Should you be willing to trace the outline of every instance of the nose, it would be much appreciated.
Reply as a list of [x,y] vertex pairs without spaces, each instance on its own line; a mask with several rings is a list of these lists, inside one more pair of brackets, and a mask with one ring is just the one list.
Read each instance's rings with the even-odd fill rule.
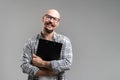
[[52,18],[49,19],[51,20],[49,21],[54,22],[54,19]]

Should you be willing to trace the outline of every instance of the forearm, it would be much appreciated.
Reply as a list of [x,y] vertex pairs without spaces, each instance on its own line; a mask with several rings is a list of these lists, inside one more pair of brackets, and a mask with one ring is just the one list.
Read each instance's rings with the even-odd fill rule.
[[42,67],[52,70],[57,74],[64,71],[69,70],[72,63],[72,53],[71,55],[69,54],[68,56],[62,59],[58,60],[47,61],[43,61],[42,66]]
[[37,77],[48,76],[54,76],[55,74],[55,72],[51,70],[41,69],[39,70],[38,70],[35,76]]
[[32,76],[34,76],[39,69],[39,68],[28,63],[23,63],[21,66],[23,73],[26,73]]
[[43,61],[43,63],[42,67],[46,68],[50,70],[52,69],[51,62],[49,61]]
[[61,59],[63,60],[57,60],[51,61],[51,66],[53,70],[57,73],[64,72],[62,71],[70,70],[70,65],[71,67],[72,62],[70,62],[66,59]]

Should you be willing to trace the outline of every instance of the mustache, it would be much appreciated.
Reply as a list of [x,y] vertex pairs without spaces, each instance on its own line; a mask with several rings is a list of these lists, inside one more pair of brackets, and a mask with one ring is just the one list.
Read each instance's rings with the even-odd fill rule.
[[54,27],[55,26],[51,23],[53,22],[46,22],[46,25],[50,25]]

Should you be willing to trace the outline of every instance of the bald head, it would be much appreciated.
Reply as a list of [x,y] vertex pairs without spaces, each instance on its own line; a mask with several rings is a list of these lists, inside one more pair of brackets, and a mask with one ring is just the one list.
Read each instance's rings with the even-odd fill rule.
[[53,9],[49,9],[46,14],[47,14],[60,19],[60,14],[57,10]]

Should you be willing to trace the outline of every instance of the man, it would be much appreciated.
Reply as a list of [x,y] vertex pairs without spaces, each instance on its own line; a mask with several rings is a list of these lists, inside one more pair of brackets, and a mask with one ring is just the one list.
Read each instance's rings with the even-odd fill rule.
[[[32,38],[28,40],[28,41],[25,45],[23,51],[23,58],[22,62],[23,60],[21,67],[24,73],[26,73],[30,76],[28,76],[28,80],[66,80],[65,73],[65,71],[69,70],[72,63],[72,48],[70,40],[65,36],[62,35],[55,32],[55,30],[59,24],[60,20],[60,15],[58,11],[54,9],[51,9],[46,12],[46,13],[42,18],[43,26],[41,31],[42,32]],[[36,55],[37,48],[39,40],[39,39],[43,39],[57,42],[64,44],[62,46],[60,57],[60,59],[59,60],[55,60],[47,61],[44,60],[40,57]],[[50,54],[52,54],[51,52]],[[43,68],[40,68],[41,67]]]

